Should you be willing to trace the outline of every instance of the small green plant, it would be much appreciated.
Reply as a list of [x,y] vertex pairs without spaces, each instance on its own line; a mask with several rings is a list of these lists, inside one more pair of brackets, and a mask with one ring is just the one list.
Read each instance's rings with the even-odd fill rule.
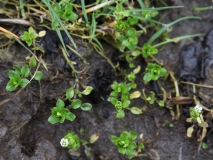
[[88,111],[92,109],[92,105],[89,103],[81,103],[83,102],[79,99],[74,98],[77,94],[80,97],[82,97],[82,95],[89,95],[93,89],[91,86],[87,86],[85,90],[81,92],[78,90],[72,87],[67,90],[66,94],[66,98],[71,102],[71,106],[73,109],[77,109],[80,108],[84,111]]
[[57,106],[51,109],[51,113],[52,115],[48,118],[48,122],[52,124],[55,124],[59,122],[60,123],[64,123],[65,120],[68,120],[73,121],[76,117],[71,111],[65,108],[65,103],[60,99],[58,99],[56,105]]
[[30,45],[35,44],[35,40],[38,36],[38,35],[32,27],[31,26],[28,30],[28,33],[26,30],[22,36],[19,37],[29,45],[27,46],[32,46]]
[[152,46],[146,43],[145,43],[142,48],[142,54],[144,58],[146,58],[151,55],[157,54],[158,52],[158,50]]
[[[65,108],[65,104],[63,100],[59,99],[58,99],[55,107],[51,109],[51,115],[48,120],[49,123],[53,124],[60,123],[64,123],[65,120],[73,121],[76,117],[68,108]],[[84,111],[88,111],[91,110],[92,106],[90,103],[82,103],[82,101],[73,97],[76,95],[77,95],[80,97],[83,95],[88,95],[92,91],[92,87],[88,86],[87,86],[85,90],[81,92],[76,89],[75,89],[72,87],[67,90],[66,94],[66,98],[70,101],[71,101],[71,108],[76,109],[80,108]]]
[[124,51],[125,48],[127,48],[132,51],[133,51],[138,42],[137,34],[136,33],[136,29],[132,27],[138,23],[138,19],[136,18],[131,18],[130,15],[130,11],[128,10],[123,9],[123,8],[122,4],[117,4],[115,9],[114,13],[117,23],[115,26],[115,31],[116,29],[115,36],[118,40],[118,45],[120,50],[123,51]]
[[159,106],[164,107],[164,101],[160,100],[159,100],[155,97],[155,93],[152,91],[150,91],[150,95],[148,96],[146,95],[144,90],[143,89],[143,94],[142,98],[147,102],[150,104],[154,104],[156,102]]
[[110,95],[109,100],[115,107],[115,108],[117,112],[116,118],[123,118],[125,115],[124,109],[128,109],[134,114],[141,114],[142,112],[139,108],[135,107],[129,108],[130,102],[131,104],[131,99],[140,97],[141,93],[138,91],[136,91],[131,94],[130,95],[130,90],[134,87],[135,87],[134,83],[130,83],[126,84],[125,82],[117,83],[115,80],[111,86],[111,87],[113,90]]
[[160,77],[162,77],[166,76],[167,72],[167,70],[161,67],[161,66],[154,63],[149,63],[147,67],[146,68],[145,74],[143,78],[145,82],[148,82],[152,80],[156,80]]
[[75,151],[77,151],[80,147],[80,139],[77,134],[73,133],[75,132],[70,132],[70,131],[64,136],[65,137],[61,139],[60,143],[62,147],[64,147],[72,149]]
[[[8,91],[13,91],[17,89],[19,87],[23,88],[24,87],[31,82],[27,78],[31,75],[30,71],[30,68],[32,68],[36,66],[36,61],[34,57],[33,56],[30,60],[29,65],[26,65],[22,67],[20,67],[16,65],[12,68],[14,68],[14,70],[10,70],[8,73],[9,81],[7,84],[6,89]],[[35,74],[34,79],[39,81],[40,80],[42,79],[42,73],[41,71],[37,71]]]
[[[66,1],[60,1],[58,4],[57,2],[52,5],[53,9],[60,19],[61,18],[63,20],[67,21],[65,22],[75,20],[78,18],[78,15],[73,12],[73,7],[70,0]],[[53,28],[58,27],[59,25],[59,23],[57,19],[54,19],[52,23]]]
[[196,107],[191,107],[190,110],[190,115],[192,119],[200,124],[202,120],[201,118],[202,112],[202,107],[199,105],[194,106]]
[[110,139],[118,148],[119,153],[124,154],[125,154],[130,157],[134,157],[135,156],[135,152],[136,148],[141,149],[145,148],[144,147],[143,143],[139,142],[137,145],[135,141],[137,137],[137,133],[133,131],[128,132],[124,131],[123,131],[120,136],[121,137],[119,137],[112,135]]

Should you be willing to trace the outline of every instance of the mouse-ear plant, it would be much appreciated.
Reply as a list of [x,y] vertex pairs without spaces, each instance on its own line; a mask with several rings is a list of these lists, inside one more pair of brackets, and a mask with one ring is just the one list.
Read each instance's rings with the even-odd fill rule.
[[60,143],[62,147],[64,147],[72,149],[75,151],[77,151],[80,147],[80,139],[77,134],[76,134],[73,132],[69,131],[64,137],[64,138],[61,139]]
[[63,101],[60,99],[58,99],[55,107],[51,109],[51,113],[52,115],[48,118],[48,122],[52,124],[60,123],[64,123],[65,120],[68,120],[73,121],[76,117],[71,111],[65,108],[65,104],[64,101]]
[[[30,83],[30,80],[28,79],[31,74],[30,69],[36,66],[36,61],[34,57],[33,56],[30,60],[28,65],[24,65],[23,67],[20,67],[16,65],[13,66],[14,70],[9,70],[8,75],[9,79],[10,79],[8,83],[7,82],[6,90],[9,91],[13,91],[15,90],[19,87],[23,88],[28,84]],[[32,78],[39,81],[40,80],[41,80],[43,75],[41,71],[37,71],[34,76],[31,77],[32,80]]]
[[120,135],[120,137],[119,137],[112,135],[110,138],[111,142],[115,144],[118,148],[119,153],[124,154],[125,154],[129,157],[134,157],[136,152],[136,148],[141,149],[145,148],[144,147],[142,143],[141,142],[137,144],[135,141],[137,137],[137,133],[133,131],[127,132],[128,131],[123,131]]
[[143,78],[145,82],[148,82],[152,80],[156,80],[160,77],[162,77],[166,76],[167,72],[167,70],[163,68],[159,65],[154,63],[149,63],[147,67],[146,66],[145,74]]

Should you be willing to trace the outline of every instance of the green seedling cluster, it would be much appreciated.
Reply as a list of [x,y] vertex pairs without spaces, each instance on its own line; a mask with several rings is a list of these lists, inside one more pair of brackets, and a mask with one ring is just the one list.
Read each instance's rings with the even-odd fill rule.
[[[20,67],[16,65],[14,66],[14,70],[9,70],[8,75],[9,79],[10,79],[8,83],[7,82],[6,90],[9,91],[13,91],[17,89],[19,87],[23,88],[28,84],[30,83],[30,80],[28,79],[30,75],[32,76],[30,69],[36,66],[36,59],[33,57],[32,57],[29,62],[29,65],[26,65],[22,67]],[[40,80],[41,80],[43,75],[41,71],[37,71],[35,74],[34,79],[39,81]]]
[[148,82],[152,80],[156,81],[159,77],[165,77],[167,73],[167,70],[161,67],[161,66],[154,63],[149,63],[147,67],[146,66],[145,74],[143,78],[145,82]]
[[[63,100],[59,99],[58,99],[55,107],[51,109],[51,115],[48,120],[49,123],[53,124],[60,123],[64,123],[65,120],[74,121],[76,117],[68,108],[65,108],[65,104]],[[81,97],[83,95],[88,95],[92,91],[92,87],[88,86],[83,92],[81,92],[77,90],[72,87],[71,88],[67,90],[66,94],[66,98],[70,101],[71,101],[71,107],[72,109],[76,109],[81,108],[83,111],[87,111],[91,110],[92,106],[90,103],[82,103],[82,101],[78,99],[75,99],[74,96],[77,95]]]
[[[55,12],[58,16],[60,18],[63,20],[67,21],[66,22],[68,21],[72,21],[77,19],[78,17],[78,15],[73,12],[73,7],[70,0],[66,1],[60,1],[58,4],[57,2],[52,5],[52,7]],[[59,22],[56,20],[58,19],[54,19],[52,23],[52,27],[54,28],[59,26]]]
[[137,98],[140,97],[141,93],[138,91],[136,91],[132,93],[130,93],[130,90],[133,89],[134,85],[135,84],[129,83],[122,83],[124,82],[119,83],[115,81],[114,81],[111,87],[113,90],[110,95],[109,100],[115,107],[115,108],[117,112],[116,117],[119,118],[123,118],[125,115],[124,109],[128,109],[129,110],[134,114],[141,114],[142,112],[139,108],[135,107],[130,108],[131,99]]
[[111,143],[112,141],[118,148],[119,153],[124,154],[125,154],[129,157],[133,157],[135,156],[135,152],[136,148],[139,149],[144,149],[144,147],[143,143],[139,142],[138,145],[135,141],[137,137],[137,133],[133,131],[128,132],[124,131],[120,134],[120,137],[119,137],[112,135],[110,139],[111,139]]
[[159,106],[164,107],[164,101],[160,100],[159,100],[155,97],[155,93],[152,91],[150,91],[150,95],[148,97],[145,93],[144,91],[143,94],[142,98],[151,105],[155,103],[156,102]]
[[19,37],[29,45],[27,46],[30,46],[34,44],[35,44],[35,40],[38,36],[38,35],[32,27],[31,26],[28,30],[28,33],[26,30],[22,36]]
[[62,147],[64,147],[72,149],[75,151],[77,151],[80,147],[80,139],[77,134],[76,134],[73,132],[69,131],[64,137],[64,138],[61,139],[60,143]]

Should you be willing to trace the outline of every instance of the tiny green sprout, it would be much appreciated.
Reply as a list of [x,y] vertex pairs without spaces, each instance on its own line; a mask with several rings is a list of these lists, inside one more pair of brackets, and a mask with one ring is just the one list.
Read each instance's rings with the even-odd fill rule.
[[55,124],[59,122],[62,123],[64,123],[65,120],[73,121],[76,117],[73,113],[68,110],[69,109],[64,108],[65,104],[61,99],[58,99],[56,105],[57,106],[51,109],[51,113],[52,115],[48,118],[48,122],[52,124]]
[[206,150],[207,148],[208,150],[208,147],[207,143],[203,142],[202,143],[202,148]]
[[112,97],[110,100],[111,102],[115,107],[117,111],[117,113],[116,117],[119,118],[123,118],[125,115],[124,111],[122,110],[126,108],[130,105],[130,101],[129,100],[125,100],[121,102],[122,101],[117,100],[117,99]]
[[62,147],[66,147],[72,149],[76,151],[77,150],[80,148],[80,140],[78,136],[78,135],[73,132],[70,132],[70,131],[64,136],[65,137],[61,139],[60,143]]
[[123,131],[120,136],[121,137],[119,137],[112,135],[110,139],[118,148],[119,153],[123,154],[127,154],[127,156],[132,157],[136,156],[135,155],[135,148],[137,148],[137,144],[134,142],[137,137],[137,133],[133,131],[128,132],[124,131]]
[[76,15],[73,11],[73,6],[69,3],[71,2],[60,1],[62,2],[56,3],[54,4],[53,7],[54,10],[60,18],[66,21],[72,20],[76,20],[78,18],[77,13]]
[[151,91],[150,94],[150,96],[145,99],[149,104],[154,104],[155,100],[155,93]]
[[200,117],[202,113],[202,107],[201,106],[197,104],[196,106],[192,108],[191,106],[190,110],[190,114],[191,118],[199,123],[201,123],[201,118]]
[[35,40],[38,36],[37,34],[31,26],[28,30],[28,32],[25,31],[23,35],[19,37],[21,38],[21,39],[25,41],[28,45],[29,46],[31,46]]
[[165,69],[158,65],[153,63],[149,63],[147,67],[146,66],[146,71],[144,72],[146,72],[143,78],[145,82],[148,82],[152,80],[156,80],[160,77],[162,77],[166,76],[167,72],[166,69]]
[[158,50],[152,46],[146,43],[145,43],[142,48],[142,54],[144,58],[146,58],[151,55],[157,54],[158,52]]

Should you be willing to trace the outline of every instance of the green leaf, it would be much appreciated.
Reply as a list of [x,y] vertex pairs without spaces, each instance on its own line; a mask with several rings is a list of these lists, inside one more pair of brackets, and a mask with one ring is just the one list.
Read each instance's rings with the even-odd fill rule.
[[136,57],[140,55],[142,53],[140,51],[136,50],[135,49],[132,53],[132,56]]
[[52,124],[55,124],[59,122],[58,118],[57,120],[52,114],[48,119],[48,122]]
[[141,96],[141,92],[137,91],[136,91],[131,94],[130,95],[130,99],[132,99],[137,98]]
[[160,100],[159,99],[158,103],[160,107],[164,107],[164,101]]
[[119,96],[118,95],[118,93],[114,91],[113,90],[110,94],[110,96],[115,97]]
[[112,135],[110,138],[111,142],[115,143],[115,141],[119,138],[116,136]]
[[6,90],[11,92],[12,91],[16,90],[17,86],[14,85],[9,82],[8,81],[6,88]]
[[167,70],[163,68],[161,68],[160,73],[161,78],[162,77],[166,76],[167,72]]
[[65,116],[66,120],[68,120],[73,121],[76,117],[72,112],[68,111],[66,114],[66,118]]
[[27,79],[21,79],[21,83],[18,85],[22,88],[25,87],[30,81]]
[[119,153],[124,154],[126,153],[126,148],[119,147],[118,149]]
[[21,68],[19,66],[15,65],[12,67],[14,68],[16,73],[20,75],[21,73]]
[[81,107],[82,110],[84,111],[88,111],[92,109],[92,105],[89,103],[83,103]]
[[[128,135],[128,138],[133,141],[137,138],[137,133],[133,131],[130,131]],[[136,149],[136,144],[134,144],[135,146]]]
[[78,99],[74,100],[71,104],[72,108],[75,109],[79,109],[77,108],[81,107],[81,102],[82,104],[81,100]]
[[136,30],[133,28],[128,28],[126,32],[126,36],[131,37],[136,37]]
[[115,98],[111,97],[110,99],[111,103],[115,106],[117,104],[118,100]]
[[93,89],[91,86],[87,86],[85,90],[83,92],[79,92],[84,95],[89,95]]
[[66,98],[70,100],[71,99],[73,98],[74,94],[75,93],[74,88],[72,88],[72,87],[68,89],[66,93]]
[[142,114],[142,110],[136,107],[132,107],[131,109],[130,107],[131,112],[134,114]]
[[148,73],[145,74],[143,78],[143,79],[145,82],[149,82],[152,78],[152,74],[148,72]]
[[130,104],[131,101],[129,100],[124,100],[123,103],[122,108],[127,108]]
[[126,151],[127,156],[132,157],[135,155],[134,152],[135,154],[134,149],[128,148],[127,148]]
[[39,81],[40,80],[42,79],[43,75],[41,71],[37,71],[35,76],[34,79]]
[[30,68],[31,67],[35,67],[37,64],[35,57],[31,57],[29,63]]
[[119,119],[124,117],[125,115],[124,111],[123,110],[119,110],[116,115],[117,119],[118,117]]
[[144,147],[143,143],[139,142],[138,147],[140,149],[144,149]]
[[204,142],[202,142],[202,148],[204,149],[208,149],[208,145]]
[[10,79],[18,75],[19,75],[16,71],[12,70],[9,70],[8,75],[8,76]]
[[64,108],[65,104],[61,99],[58,99],[56,103],[56,107],[59,108]]
[[21,74],[22,76],[27,78],[29,76],[30,70],[28,66],[23,66],[21,69]]

